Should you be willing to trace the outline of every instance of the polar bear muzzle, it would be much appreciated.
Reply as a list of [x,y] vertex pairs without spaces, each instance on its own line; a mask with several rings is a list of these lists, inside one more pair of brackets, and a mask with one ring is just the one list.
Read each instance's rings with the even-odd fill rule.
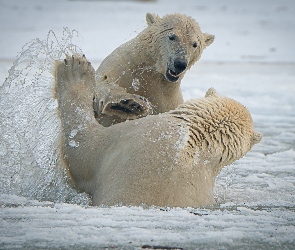
[[186,70],[188,64],[187,60],[179,58],[176,58],[174,61],[173,66],[173,70],[172,67],[167,66],[166,77],[167,80],[171,82],[175,82],[179,80],[180,74]]
[[165,75],[167,80],[171,82],[175,82],[178,81],[180,74],[178,74],[175,72],[169,69],[168,68]]

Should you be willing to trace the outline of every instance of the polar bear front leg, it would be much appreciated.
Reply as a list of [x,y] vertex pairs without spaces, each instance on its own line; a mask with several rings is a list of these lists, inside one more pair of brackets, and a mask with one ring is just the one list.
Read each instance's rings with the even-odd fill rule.
[[138,95],[127,93],[125,89],[114,84],[110,83],[100,83],[97,87],[93,106],[98,122],[102,124],[109,124],[105,126],[107,126],[127,120],[135,119],[146,116],[153,113],[152,105],[146,98]]

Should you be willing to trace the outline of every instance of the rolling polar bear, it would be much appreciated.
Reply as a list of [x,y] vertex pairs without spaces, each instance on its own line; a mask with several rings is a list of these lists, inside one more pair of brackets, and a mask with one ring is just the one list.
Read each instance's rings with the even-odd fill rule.
[[123,121],[130,118],[133,114],[138,115],[145,116],[150,113],[156,114],[166,112],[175,108],[183,102],[182,92],[180,86],[181,80],[186,72],[195,62],[199,60],[204,49],[210,45],[214,40],[214,36],[206,33],[202,32],[197,22],[192,18],[183,14],[168,14],[161,18],[157,15],[148,13],[146,15],[147,27],[133,39],[120,46],[104,59],[96,72],[98,82],[102,89],[96,103],[97,119],[101,124],[106,126]]
[[66,57],[64,62],[57,61],[55,67],[56,94],[62,127],[61,131],[62,151],[64,161],[77,188],[88,193],[92,196],[93,205],[114,205],[118,204],[131,205],[148,205],[163,206],[194,207],[208,205],[215,203],[212,192],[215,178],[222,168],[244,156],[251,148],[255,144],[261,140],[261,134],[254,131],[252,119],[247,109],[242,105],[234,100],[219,96],[214,89],[209,89],[204,98],[188,101],[169,112],[145,117],[120,123],[107,127],[100,125],[94,118],[93,101],[97,87],[95,81],[95,71],[85,57]]

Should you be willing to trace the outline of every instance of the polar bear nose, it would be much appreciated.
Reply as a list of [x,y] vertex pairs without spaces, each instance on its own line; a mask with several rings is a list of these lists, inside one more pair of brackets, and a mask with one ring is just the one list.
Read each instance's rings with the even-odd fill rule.
[[182,59],[180,58],[176,58],[174,62],[174,65],[175,71],[178,75],[179,74],[184,71],[187,67],[187,60]]

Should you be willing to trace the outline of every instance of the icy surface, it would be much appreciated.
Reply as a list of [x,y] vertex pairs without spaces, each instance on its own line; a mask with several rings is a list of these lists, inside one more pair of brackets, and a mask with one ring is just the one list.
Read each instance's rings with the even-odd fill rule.
[[[221,2],[216,0],[206,1],[188,0],[184,2],[159,0],[150,3],[131,1],[44,1],[30,0],[22,1],[0,0],[0,77],[2,86],[0,100],[0,249],[96,249],[108,247],[123,249],[141,249],[143,245],[192,249],[295,249],[295,241],[295,52],[294,48],[295,4],[294,0],[242,1],[227,0]],[[180,12],[193,16],[199,23],[203,31],[216,34],[216,40],[204,53],[200,61],[187,73],[181,85],[186,99],[204,96],[207,88],[214,87],[220,94],[233,98],[247,106],[253,116],[256,129],[264,135],[261,143],[255,146],[245,157],[223,170],[217,180],[214,192],[219,205],[207,208],[197,208],[89,207],[86,195],[77,193],[65,180],[63,172],[55,168],[59,159],[52,149],[58,150],[56,143],[59,126],[52,86],[47,83],[53,80],[49,68],[54,59],[63,58],[65,50],[72,44],[80,47],[95,67],[116,47],[133,37],[145,27],[144,15],[147,11],[161,14]],[[38,37],[41,44],[35,43],[35,51],[42,52],[29,59],[24,53],[21,61],[15,61],[17,53],[29,49],[23,45]],[[52,33],[47,38],[48,30],[52,30],[61,40],[61,54],[52,54],[49,44],[56,47],[56,40]],[[64,26],[79,31],[80,36],[62,35]],[[44,70],[39,72],[36,68],[24,68],[30,59],[40,62],[39,68]],[[12,65],[15,78],[4,81]],[[43,63],[39,58],[48,58]],[[73,141],[76,134],[72,131]]]

